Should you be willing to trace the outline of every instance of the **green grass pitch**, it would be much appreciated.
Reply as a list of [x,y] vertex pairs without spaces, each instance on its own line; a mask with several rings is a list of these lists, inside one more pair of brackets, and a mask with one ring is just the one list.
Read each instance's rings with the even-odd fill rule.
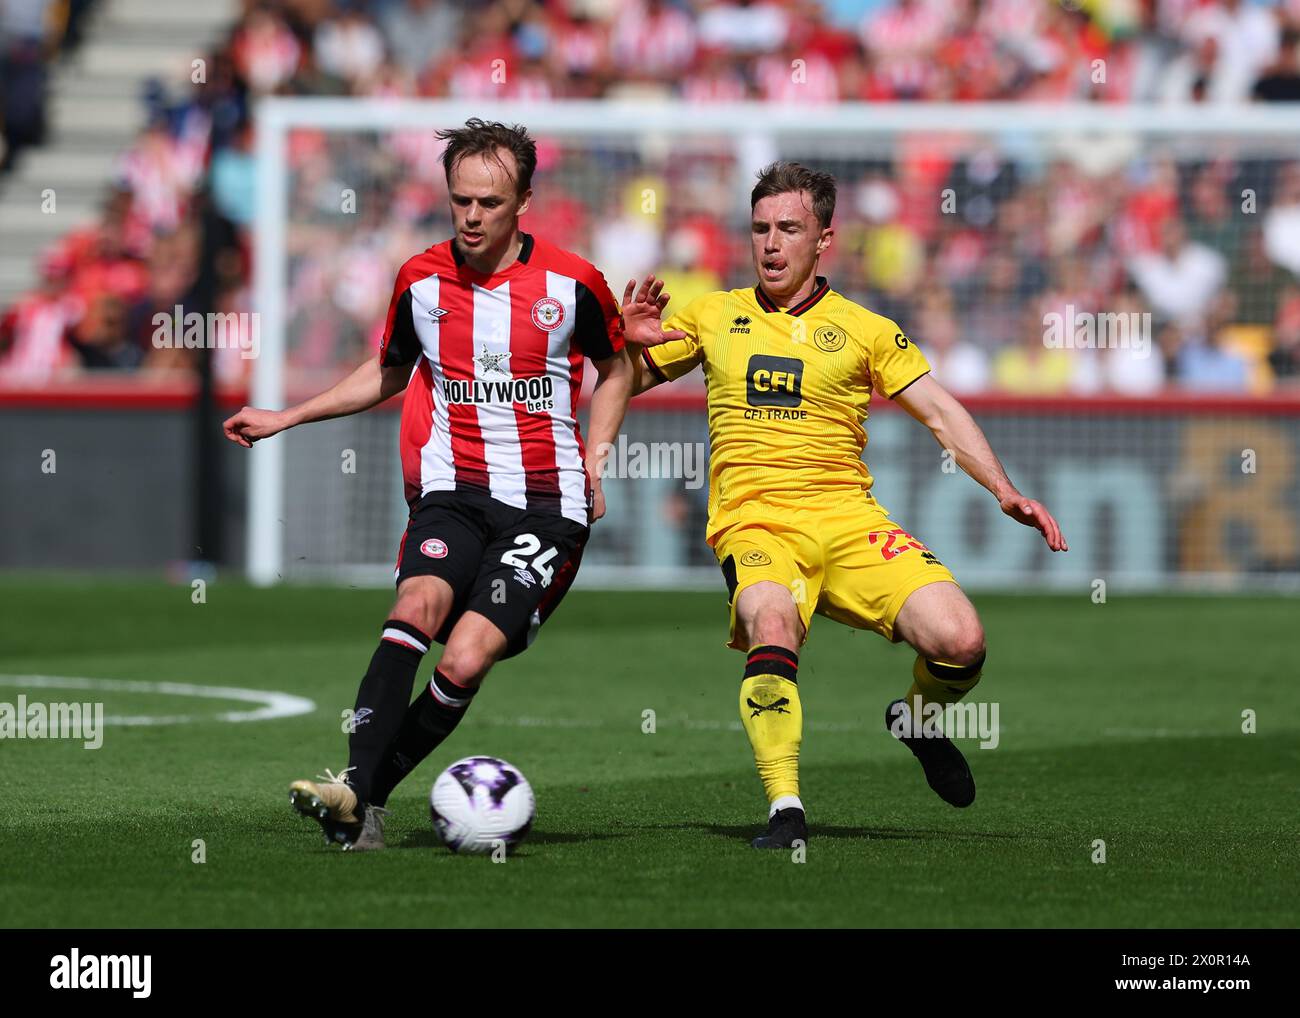
[[[495,670],[463,726],[393,795],[387,852],[353,856],[325,847],[316,826],[289,809],[287,782],[346,764],[342,723],[390,602],[390,592],[209,585],[206,604],[191,604],[190,588],[136,583],[18,583],[0,584],[0,672],[237,686],[294,693],[316,702],[313,714],[233,725],[214,716],[247,705],[148,693],[94,693],[0,684],[0,702],[101,699],[110,715],[203,715],[192,723],[109,729],[98,751],[65,741],[0,741],[6,803],[0,811],[0,915],[7,927],[258,926],[1296,926],[1300,915],[1294,856],[1299,835],[1300,689],[1295,670],[1296,601],[1277,598],[1125,598],[977,596],[991,652],[977,697],[1000,704],[1001,745],[989,751],[964,743],[980,790],[972,808],[955,811],[931,793],[914,759],[883,730],[883,705],[907,689],[912,652],[818,618],[800,662],[805,721],[802,776],[812,833],[805,862],[748,848],[766,810],[735,705],[742,657],[722,647],[725,611],[719,594],[573,592],[529,652]],[[426,798],[437,771],[461,756],[501,755],[521,767],[537,791],[538,819],[526,843],[504,863],[453,855],[434,841]],[[1257,734],[1242,734],[1243,710],[1256,712]],[[192,862],[195,838],[206,843],[206,863]],[[643,733],[643,711],[654,710],[657,731]],[[1093,862],[1095,840],[1105,840],[1105,864]]]

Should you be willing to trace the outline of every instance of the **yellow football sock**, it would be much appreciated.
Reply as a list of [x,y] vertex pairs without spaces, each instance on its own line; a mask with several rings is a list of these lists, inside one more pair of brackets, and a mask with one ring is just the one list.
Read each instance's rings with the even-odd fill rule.
[[984,656],[972,665],[962,666],[929,660],[918,654],[913,667],[913,681],[906,698],[908,708],[916,715],[919,696],[921,711],[930,703],[946,704],[959,702],[981,679]]
[[740,715],[753,751],[758,772],[770,804],[785,796],[798,796],[798,758],[802,729],[802,714],[796,678],[798,657],[794,652],[777,646],[759,646],[750,651],[739,697]]

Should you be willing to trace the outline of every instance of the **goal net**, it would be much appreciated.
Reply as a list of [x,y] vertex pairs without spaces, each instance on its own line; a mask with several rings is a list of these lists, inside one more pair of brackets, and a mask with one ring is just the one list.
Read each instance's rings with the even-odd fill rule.
[[[538,141],[539,162],[525,227],[593,261],[620,297],[624,281],[651,271],[667,279],[675,307],[708,290],[753,285],[748,236],[749,192],[758,168],[780,157],[832,172],[839,183],[834,242],[820,269],[844,295],[897,320],[975,415],[1021,490],[1054,510],[1072,550],[1054,557],[1034,534],[1012,523],[920,425],[879,395],[873,402],[867,451],[879,501],[969,586],[1006,589],[1196,589],[1297,588],[1300,579],[1300,282],[1300,134],[1291,115],[1264,108],[983,105],[698,106],[579,103],[498,106],[434,101],[274,98],[258,107],[255,292],[262,337],[251,388],[254,405],[278,407],[325,388],[375,352],[397,266],[452,233],[436,131],[474,116],[525,123]],[[252,580],[388,584],[405,519],[394,407],[296,429],[250,454],[248,574]],[[718,586],[720,574],[703,538],[707,495],[706,391],[699,371],[634,400],[605,490],[609,515],[595,526],[579,582],[591,585]]]

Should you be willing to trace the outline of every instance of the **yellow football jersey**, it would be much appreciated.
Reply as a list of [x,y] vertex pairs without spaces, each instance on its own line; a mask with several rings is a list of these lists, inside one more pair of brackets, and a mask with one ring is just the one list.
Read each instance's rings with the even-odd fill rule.
[[869,499],[873,479],[862,459],[867,437],[864,429],[873,387],[891,397],[931,370],[924,356],[895,323],[833,292],[824,277],[818,277],[812,295],[792,308],[778,308],[759,287],[715,292],[699,297],[664,323],[664,329],[685,331],[687,338],[643,349],[645,364],[660,378],[671,381],[702,364],[708,389],[708,413],[711,447],[708,543],[713,546],[719,533],[737,521],[784,508],[838,505],[848,498]]

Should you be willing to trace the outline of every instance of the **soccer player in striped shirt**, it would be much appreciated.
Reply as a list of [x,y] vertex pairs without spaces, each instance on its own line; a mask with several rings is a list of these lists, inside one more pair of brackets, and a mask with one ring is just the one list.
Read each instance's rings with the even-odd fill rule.
[[[408,260],[399,271],[378,354],[327,392],[281,412],[246,407],[224,423],[226,436],[246,447],[291,426],[365,411],[405,389],[400,432],[401,457],[410,518],[396,566],[397,597],[356,698],[349,739],[349,767],[338,776],[292,782],[290,800],[299,812],[319,821],[327,839],[353,851],[383,848],[383,808],[392,789],[453,731],[494,662],[524,650],[573,582],[591,524],[604,514],[599,452],[614,443],[630,398],[633,373],[624,349],[620,312],[601,273],[585,260],[520,230],[519,218],[529,206],[536,145],[523,128],[471,119],[463,128],[439,133],[448,143],[444,156],[455,236]],[[576,417],[585,356],[599,376],[591,401],[588,454]],[[433,641],[445,644],[431,681],[410,701],[417,669]]]
[[731,614],[730,646],[747,654],[738,705],[769,803],[769,829],[752,842],[756,848],[785,848],[808,835],[797,775],[803,720],[797,679],[798,655],[814,613],[909,644],[917,651],[907,695],[886,707],[886,724],[919,759],[931,788],[952,806],[965,807],[975,799],[975,782],[962,755],[949,739],[924,727],[934,708],[960,700],[980,679],[985,658],[984,633],[974,607],[934,553],[894,521],[872,495],[873,480],[862,458],[872,389],[895,401],[930,430],[963,470],[990,491],[1008,517],[1038,530],[1052,551],[1067,550],[1059,527],[1044,505],[1018,493],[972,416],[930,376],[926,358],[897,324],[839,295],[816,269],[831,240],[836,191],[834,178],[793,163],[777,163],[763,171],[751,195],[751,246],[757,286],[702,295],[660,326],[667,299],[658,280],[627,284],[623,310],[627,341],[638,350],[638,393],[702,366],[707,380],[711,455],[708,540],[728,585]]

